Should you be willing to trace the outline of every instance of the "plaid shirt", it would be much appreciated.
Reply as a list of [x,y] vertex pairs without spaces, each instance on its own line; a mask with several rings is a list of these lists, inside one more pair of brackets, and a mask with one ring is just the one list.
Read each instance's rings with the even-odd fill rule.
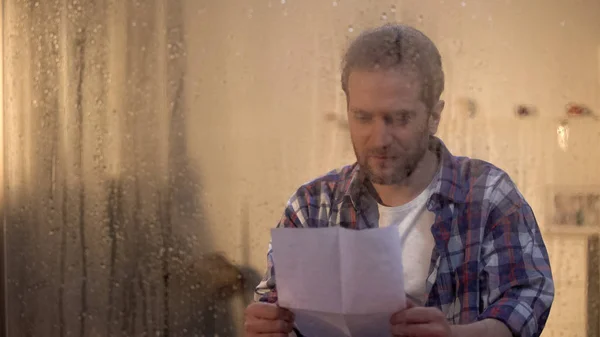
[[[453,324],[465,324],[489,318],[500,320],[517,336],[539,336],[546,322],[554,296],[554,288],[548,254],[531,208],[506,173],[485,161],[453,156],[439,139],[433,137],[433,145],[441,161],[441,170],[434,185],[433,193],[427,203],[427,209],[434,213],[436,219],[431,228],[435,243],[431,259],[430,272],[426,282],[428,298],[425,306],[436,307],[446,314],[447,320]],[[367,191],[359,166],[355,164],[331,172],[300,187],[289,201],[278,227],[303,227],[310,228],[338,226],[359,230],[378,226],[379,215],[377,203]],[[256,289],[255,300],[276,303],[277,296],[271,246],[269,244],[267,273]]]

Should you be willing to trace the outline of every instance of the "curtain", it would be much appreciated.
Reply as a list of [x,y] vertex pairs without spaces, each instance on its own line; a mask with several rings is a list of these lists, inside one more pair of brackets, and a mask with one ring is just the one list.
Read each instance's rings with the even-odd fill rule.
[[168,336],[202,334],[234,335],[227,317],[227,306],[214,304],[230,296],[240,287],[240,272],[221,255],[209,254],[211,242],[202,235],[201,185],[198,174],[189,165],[185,113],[185,26],[182,1],[55,0],[43,1],[7,0],[4,7],[5,61],[5,179],[7,310],[8,336],[120,336],[149,335]]

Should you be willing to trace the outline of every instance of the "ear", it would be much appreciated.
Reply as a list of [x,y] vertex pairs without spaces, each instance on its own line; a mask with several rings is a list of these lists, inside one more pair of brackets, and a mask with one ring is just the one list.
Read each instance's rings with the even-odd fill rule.
[[430,135],[435,135],[437,132],[441,117],[441,114],[444,108],[445,104],[444,100],[439,100],[434,106],[431,111],[430,114],[428,123],[428,127]]

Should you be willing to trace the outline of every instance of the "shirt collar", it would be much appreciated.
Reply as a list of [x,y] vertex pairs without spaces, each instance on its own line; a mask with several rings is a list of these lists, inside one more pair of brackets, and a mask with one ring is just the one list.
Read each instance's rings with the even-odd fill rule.
[[[436,202],[440,203],[445,200],[457,203],[465,203],[467,194],[466,195],[465,187],[461,182],[461,163],[458,157],[453,156],[445,145],[442,140],[436,137],[431,137],[431,141],[430,146],[440,159],[440,172],[436,176],[436,181],[432,184],[434,191],[430,200]],[[344,198],[349,198],[357,210],[361,194],[368,193],[365,182],[366,178],[358,163],[354,163],[348,180],[345,181],[342,187],[342,191]]]

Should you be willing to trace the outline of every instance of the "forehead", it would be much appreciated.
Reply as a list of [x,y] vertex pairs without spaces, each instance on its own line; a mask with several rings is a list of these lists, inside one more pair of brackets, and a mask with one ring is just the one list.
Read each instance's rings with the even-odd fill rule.
[[374,109],[405,108],[417,108],[417,105],[421,104],[421,80],[416,72],[405,68],[399,68],[388,70],[355,70],[350,73],[348,80],[348,103],[350,108],[374,110]]

